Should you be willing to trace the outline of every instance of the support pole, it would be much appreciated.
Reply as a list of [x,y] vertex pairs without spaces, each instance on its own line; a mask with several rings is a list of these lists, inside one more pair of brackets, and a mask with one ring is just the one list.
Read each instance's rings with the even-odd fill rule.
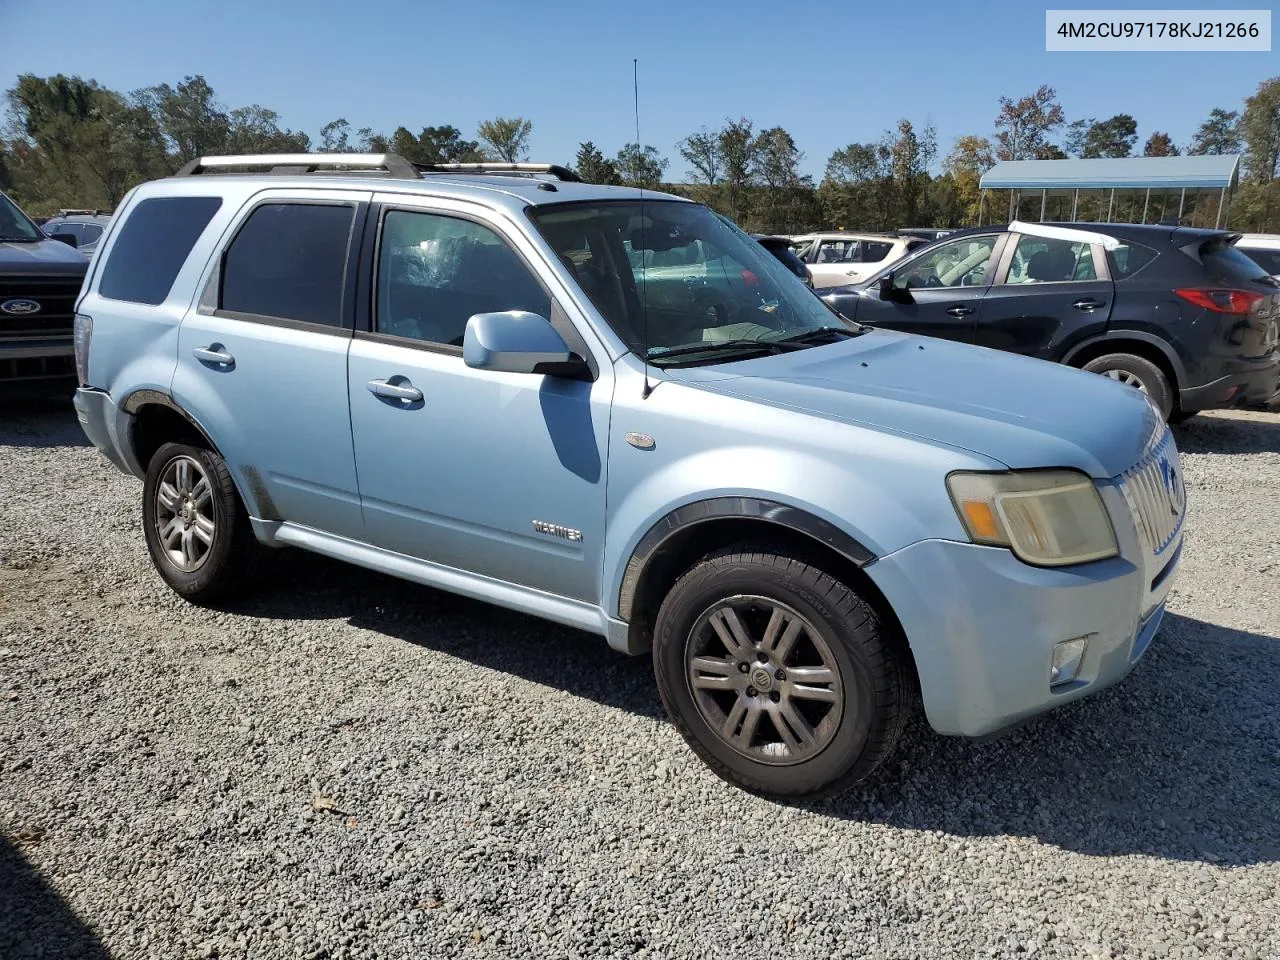
[[1011,189],[1009,200],[1009,214],[1008,219],[1010,222],[1016,219],[1014,212],[1015,206],[1015,195],[1017,191]]
[[983,188],[980,192],[980,197],[977,220],[976,226],[981,226],[983,223],[983,210],[987,191]]
[[1226,193],[1226,189],[1225,187],[1220,190],[1220,197],[1217,214],[1215,218],[1215,229],[1220,227]]
[[1108,205],[1106,222],[1110,224],[1113,220],[1113,214],[1115,198],[1115,189],[1114,186],[1111,190]]
[[1077,187],[1073,192],[1071,212],[1071,221],[1074,222],[1077,220],[1077,211],[1079,191]]
[[1144,225],[1147,221],[1150,196],[1150,189],[1149,186],[1146,190],[1143,209],[1142,222]]
[[1042,189],[1042,201],[1040,211],[1039,222],[1044,222],[1045,216],[1047,197],[1047,189]]
[[1178,216],[1179,224],[1183,216],[1185,201],[1186,187],[1181,188]]

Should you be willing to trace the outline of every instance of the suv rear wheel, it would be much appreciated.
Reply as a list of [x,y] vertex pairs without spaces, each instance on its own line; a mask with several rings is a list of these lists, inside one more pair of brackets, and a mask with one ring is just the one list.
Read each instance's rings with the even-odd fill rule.
[[802,561],[736,546],[702,560],[681,577],[664,600],[656,621],[653,653],[658,689],[668,713],[690,746],[721,777],[748,790],[783,798],[811,797],[839,790],[866,776],[895,749],[910,709],[903,660],[885,635],[872,607],[847,585]]
[[1114,353],[1097,357],[1083,366],[1084,370],[1102,375],[1135,388],[1148,395],[1167,421],[1170,416],[1174,406],[1172,389],[1167,377],[1155,364],[1145,358],[1126,353]]
[[163,579],[175,592],[194,603],[205,604],[232,596],[254,577],[264,547],[257,541],[224,460],[215,452],[189,444],[166,443],[157,450],[148,466],[144,486],[143,519],[145,540],[153,563]]

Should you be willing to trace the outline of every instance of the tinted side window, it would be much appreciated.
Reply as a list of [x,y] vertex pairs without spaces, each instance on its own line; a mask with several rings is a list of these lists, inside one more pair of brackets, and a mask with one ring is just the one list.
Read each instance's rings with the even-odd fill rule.
[[104,267],[98,293],[110,299],[154,305],[164,301],[195,243],[223,202],[219,197],[163,197],[143,200],[132,209],[116,238]]
[[384,217],[379,253],[375,330],[380,333],[443,345],[461,346],[468,318],[477,313],[523,310],[549,318],[551,313],[550,297],[520,258],[495,231],[471,221],[427,213],[391,210]]
[[80,234],[82,244],[88,244],[97,241],[101,236],[103,232],[103,226],[96,224],[90,224],[86,223],[81,225]]
[[353,205],[285,202],[264,204],[253,210],[227,249],[223,262],[219,306],[224,311],[300,321],[329,326],[341,326],[343,283],[354,210]]
[[924,252],[895,271],[894,286],[902,288],[925,288],[981,285],[984,281],[997,238],[992,235],[965,238],[942,244]]
[[865,263],[877,263],[885,259],[889,254],[892,248],[892,244],[870,241],[863,241],[862,246],[862,255],[861,260]]
[[1082,281],[1097,280],[1091,245],[1085,242],[1075,242],[1059,239],[1020,235],[1005,283],[1014,284]]
[[1156,258],[1156,252],[1143,246],[1136,244],[1123,243],[1115,249],[1110,251],[1111,265],[1113,276],[1118,279],[1130,277]]
[[1280,249],[1269,249],[1251,248],[1240,251],[1260,266],[1267,273],[1273,275],[1280,275]]

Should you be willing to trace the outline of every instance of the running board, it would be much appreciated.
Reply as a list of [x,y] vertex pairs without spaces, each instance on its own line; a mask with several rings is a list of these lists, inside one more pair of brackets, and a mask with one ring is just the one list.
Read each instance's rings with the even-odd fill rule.
[[293,523],[252,518],[251,522],[259,539],[268,546],[293,546],[389,575],[510,609],[605,637],[613,648],[628,652],[619,642],[625,643],[626,624],[610,621],[597,606],[496,580],[397,553]]

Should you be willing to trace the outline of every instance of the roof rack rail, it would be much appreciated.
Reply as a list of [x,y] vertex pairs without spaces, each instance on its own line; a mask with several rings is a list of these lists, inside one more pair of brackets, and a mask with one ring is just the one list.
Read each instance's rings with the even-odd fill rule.
[[564,182],[582,182],[581,178],[572,170],[561,165],[544,163],[516,162],[487,162],[415,164],[417,169],[424,172],[488,174],[528,176],[538,174],[549,174]]
[[174,176],[181,177],[226,173],[263,172],[271,174],[291,175],[302,174],[363,174],[382,175],[402,179],[420,179],[416,166],[395,153],[324,153],[318,154],[275,154],[208,156],[194,159],[181,168]]

